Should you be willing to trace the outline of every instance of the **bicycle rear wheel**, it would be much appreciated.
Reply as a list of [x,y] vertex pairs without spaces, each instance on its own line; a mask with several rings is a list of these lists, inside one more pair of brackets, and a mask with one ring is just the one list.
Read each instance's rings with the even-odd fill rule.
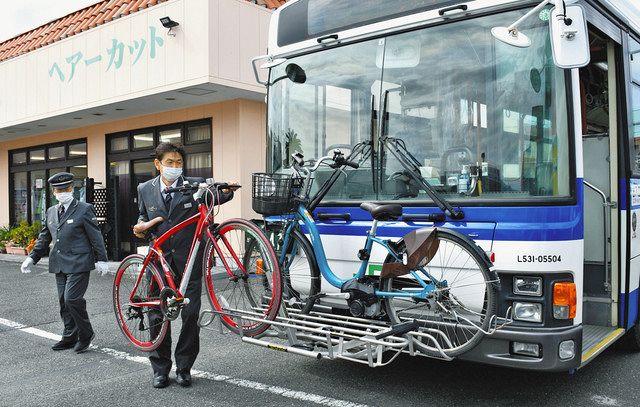
[[[237,334],[242,330],[243,335],[252,336],[260,335],[270,326],[267,321],[272,320],[276,317],[282,298],[282,282],[275,252],[261,229],[252,222],[241,219],[231,219],[220,224],[213,233],[214,240],[208,239],[204,252],[203,267],[206,290],[212,307],[221,314],[222,321],[226,327]],[[251,316],[257,320],[240,319],[240,315]]]
[[138,254],[129,256],[122,261],[115,275],[113,286],[113,304],[117,322],[124,336],[137,348],[144,351],[153,351],[161,344],[167,332],[169,322],[165,320],[158,306],[147,304],[151,302],[156,302],[160,300],[160,292],[164,286],[163,281],[155,266],[150,262],[143,271],[144,257]]
[[[496,291],[497,279],[489,270],[489,262],[485,259],[482,251],[464,236],[446,229],[437,229],[435,233],[439,244],[438,249],[430,262],[415,271],[424,282],[430,283],[433,279],[439,282],[431,297],[425,300],[402,297],[391,297],[384,301],[385,309],[391,323],[396,324],[402,322],[415,320],[421,325],[421,331],[431,335],[434,339],[414,338],[414,345],[425,354],[436,357],[441,356],[438,345],[447,356],[453,357],[465,353],[477,345],[488,329],[496,311]],[[411,275],[405,275],[398,277],[381,279],[381,287],[383,291],[398,292],[423,289],[417,279]],[[402,240],[397,247],[401,258],[407,250]],[[386,262],[396,261],[388,256]]]

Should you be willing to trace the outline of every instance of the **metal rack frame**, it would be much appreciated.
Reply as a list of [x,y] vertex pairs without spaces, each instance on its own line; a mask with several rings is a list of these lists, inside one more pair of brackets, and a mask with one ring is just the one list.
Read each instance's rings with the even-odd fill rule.
[[[269,324],[271,328],[259,337],[248,337],[239,330],[241,341],[270,349],[318,359],[342,359],[375,367],[384,366],[390,363],[403,353],[413,356],[423,356],[449,361],[455,359],[446,353],[447,348],[454,347],[444,332],[434,327],[395,333],[393,326],[387,322],[333,314],[324,312],[313,311],[308,314],[301,314],[294,309],[282,307],[273,321],[263,319],[259,309],[250,311],[233,309],[228,309],[223,311],[205,310],[201,312],[198,323],[201,328],[215,330],[209,326],[217,319],[220,333],[225,333],[221,316],[225,315],[230,317],[239,325],[249,322],[260,322]],[[483,331],[487,336],[512,323],[510,307],[503,317],[491,316],[489,330]],[[414,347],[414,340],[428,341],[439,356],[427,355]]]

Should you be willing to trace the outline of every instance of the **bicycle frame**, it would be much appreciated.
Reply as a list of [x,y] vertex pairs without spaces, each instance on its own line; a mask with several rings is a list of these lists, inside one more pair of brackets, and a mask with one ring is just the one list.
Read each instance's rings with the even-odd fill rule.
[[[132,306],[159,306],[161,301],[159,300],[140,302],[133,301],[133,297],[136,292],[148,265],[156,257],[161,264],[163,273],[168,286],[175,291],[179,299],[183,299],[185,293],[191,276],[197,253],[201,244],[203,235],[205,230],[215,249],[222,261],[230,277],[232,276],[231,268],[227,260],[222,254],[221,250],[209,227],[211,224],[208,214],[206,205],[200,201],[198,208],[198,213],[176,225],[167,231],[159,237],[153,239],[149,247],[149,252],[145,258],[143,265],[129,299]],[[180,286],[176,287],[173,277],[172,269],[164,257],[162,250],[162,245],[172,236],[193,223],[197,223],[195,232],[189,253],[186,266],[180,282]],[[232,255],[234,260],[242,273],[246,273],[242,263],[224,235],[219,238]]]
[[[304,205],[300,203],[292,221],[286,228],[283,241],[283,247],[287,249],[289,242],[289,238],[293,229],[301,223],[307,228],[310,235],[314,253],[322,276],[333,286],[337,288],[342,288],[346,282],[351,280],[344,280],[338,277],[331,269],[328,263],[319,232],[311,215]],[[409,289],[398,292],[392,292],[375,290],[376,297],[405,297],[422,299],[426,299],[428,294],[436,290],[437,285],[441,283],[421,267],[419,269],[430,281],[428,284],[414,269],[410,273],[422,287],[422,289]],[[376,243],[384,247],[390,255],[399,261],[403,261],[389,245],[387,241],[376,237],[377,222],[374,218],[372,227],[367,235],[364,249],[370,254],[374,243]],[[354,279],[359,279],[364,277],[368,266],[369,260],[366,258],[362,260]],[[283,250],[279,260],[280,264],[284,264],[284,256],[286,256],[286,250]]]

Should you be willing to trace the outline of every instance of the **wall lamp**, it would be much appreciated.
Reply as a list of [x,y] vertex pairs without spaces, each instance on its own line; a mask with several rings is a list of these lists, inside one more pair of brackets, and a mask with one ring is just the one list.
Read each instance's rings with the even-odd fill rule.
[[164,27],[169,29],[168,30],[167,35],[175,37],[176,33],[172,31],[173,28],[179,26],[179,23],[175,21],[171,20],[171,18],[167,16],[167,17],[160,18],[160,21]]

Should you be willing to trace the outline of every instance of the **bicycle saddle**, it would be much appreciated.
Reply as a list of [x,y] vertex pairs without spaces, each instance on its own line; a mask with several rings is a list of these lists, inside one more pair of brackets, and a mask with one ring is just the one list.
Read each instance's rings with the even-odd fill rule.
[[374,219],[382,221],[396,220],[402,215],[403,207],[399,204],[386,204],[382,205],[369,202],[365,202],[360,205],[360,208],[366,211],[371,213],[371,215]]

